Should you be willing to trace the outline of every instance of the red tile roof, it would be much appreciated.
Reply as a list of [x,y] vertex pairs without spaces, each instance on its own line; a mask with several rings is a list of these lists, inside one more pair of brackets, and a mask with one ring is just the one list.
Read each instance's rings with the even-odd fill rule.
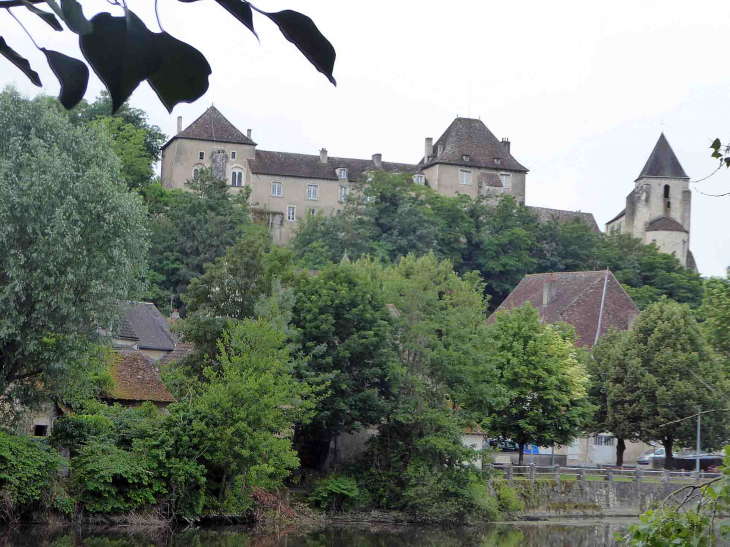
[[172,352],[165,354],[158,362],[160,366],[165,366],[171,362],[176,361],[182,359],[194,351],[194,347],[192,343],[179,343]]
[[[595,340],[606,271],[585,271],[583,272],[569,272],[534,274],[525,276],[515,289],[488,320],[488,324],[493,322],[498,312],[524,306],[529,301],[534,308],[539,310],[541,318],[548,323],[567,322],[575,328],[578,338],[575,345],[591,347]],[[600,335],[606,334],[611,327],[621,330],[628,330],[631,318],[639,314],[639,310],[613,274],[609,270],[607,279],[606,294]],[[556,294],[547,305],[543,307],[543,288],[546,282],[550,281],[551,275],[556,284]]]

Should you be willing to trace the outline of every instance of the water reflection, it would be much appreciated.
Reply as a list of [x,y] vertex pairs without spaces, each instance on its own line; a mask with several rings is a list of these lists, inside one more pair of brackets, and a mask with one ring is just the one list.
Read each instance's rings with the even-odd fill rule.
[[233,527],[181,531],[122,528],[108,529],[67,530],[36,528],[0,532],[0,547],[193,547],[430,547],[509,547],[518,546],[615,547],[614,534],[625,530],[627,524],[619,522],[595,521],[564,524],[541,523],[527,524],[502,524],[483,529],[465,528],[448,530],[407,526],[394,528],[350,527],[331,528],[304,533],[291,529],[272,534],[258,534],[249,529]]

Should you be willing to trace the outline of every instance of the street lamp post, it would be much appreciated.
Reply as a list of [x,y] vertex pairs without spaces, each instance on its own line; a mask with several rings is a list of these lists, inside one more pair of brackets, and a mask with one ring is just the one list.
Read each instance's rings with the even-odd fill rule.
[[696,471],[699,477],[700,467],[700,457],[701,435],[701,408],[697,407],[698,414],[697,417],[697,440],[696,467]]

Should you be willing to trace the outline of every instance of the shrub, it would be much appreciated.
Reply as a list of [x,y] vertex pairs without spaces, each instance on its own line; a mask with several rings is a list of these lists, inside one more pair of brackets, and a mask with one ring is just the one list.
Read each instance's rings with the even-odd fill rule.
[[58,418],[55,422],[50,441],[52,445],[59,448],[69,448],[72,458],[76,455],[82,446],[93,440],[102,441],[110,437],[113,430],[113,422],[105,416],[99,415],[69,415]]
[[25,436],[15,436],[0,431],[0,496],[3,501],[3,508],[4,514],[0,514],[0,519],[13,517],[19,509],[23,511],[30,509],[36,503],[50,498],[58,471],[64,460],[43,441],[34,440]]
[[361,494],[360,490],[355,479],[349,477],[338,475],[330,475],[317,483],[308,498],[313,505],[322,509],[335,511],[344,510],[353,507]]
[[506,485],[500,485],[497,490],[498,508],[500,512],[507,513],[513,513],[522,511],[525,507],[524,502],[519,497],[514,489]]
[[113,445],[91,442],[81,448],[77,457],[72,460],[72,483],[77,499],[87,511],[94,513],[117,513],[136,510],[146,505],[154,504],[157,498],[166,492],[163,482],[149,470],[145,460],[135,453],[127,451]]

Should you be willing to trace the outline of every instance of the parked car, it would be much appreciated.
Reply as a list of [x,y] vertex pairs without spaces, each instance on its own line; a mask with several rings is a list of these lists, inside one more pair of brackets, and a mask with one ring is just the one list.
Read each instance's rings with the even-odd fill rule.
[[[501,452],[519,452],[519,446],[515,442],[507,440],[497,439],[489,439],[489,448],[496,449]],[[487,448],[485,439],[484,448]]]
[[[662,447],[663,448],[658,448],[649,450],[643,453],[637,460],[637,464],[642,465],[649,465],[654,458],[665,458],[666,454],[666,450]],[[674,458],[678,458],[678,453],[673,453]]]

